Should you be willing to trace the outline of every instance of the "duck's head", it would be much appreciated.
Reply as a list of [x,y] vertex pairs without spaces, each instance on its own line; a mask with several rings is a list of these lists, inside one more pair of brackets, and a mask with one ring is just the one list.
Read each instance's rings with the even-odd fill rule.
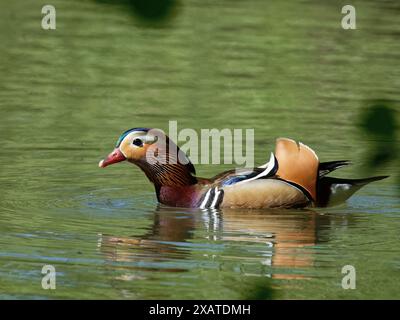
[[148,128],[134,128],[128,130],[121,134],[117,141],[115,148],[107,157],[99,162],[99,167],[103,168],[116,163],[127,160],[127,161],[135,163],[136,162],[141,162],[146,159],[146,153],[150,148],[158,139],[158,137],[148,134],[151,130]]
[[140,167],[151,181],[157,186],[168,185],[188,185],[196,183],[195,170],[192,164],[186,155],[177,147],[175,143],[166,136],[162,130],[146,128],[134,128],[128,130],[121,134],[117,141],[115,148],[105,159],[99,162],[99,167],[103,168],[116,163],[121,162],[126,160]]

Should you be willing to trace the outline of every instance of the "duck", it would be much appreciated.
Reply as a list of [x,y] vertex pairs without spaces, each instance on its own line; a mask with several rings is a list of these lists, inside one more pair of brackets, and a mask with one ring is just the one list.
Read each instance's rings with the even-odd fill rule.
[[197,177],[195,169],[187,155],[160,129],[138,127],[127,130],[120,135],[113,151],[98,164],[101,169],[120,162],[127,161],[139,167],[154,186],[157,199],[160,204],[172,207],[207,209],[240,208],[254,209],[273,208],[290,208],[325,207],[337,205],[344,202],[358,190],[369,183],[387,178],[389,176],[377,176],[360,179],[346,179],[327,176],[331,172],[350,164],[349,160],[340,160],[325,162],[321,162],[313,149],[303,143],[287,138],[276,138],[275,152],[271,152],[269,159],[265,164],[254,168],[244,168],[228,170],[218,174],[211,178],[205,178]]

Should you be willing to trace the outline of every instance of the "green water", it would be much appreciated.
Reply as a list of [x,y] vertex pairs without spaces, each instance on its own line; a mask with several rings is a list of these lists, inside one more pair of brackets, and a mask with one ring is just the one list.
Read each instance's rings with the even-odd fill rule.
[[[370,99],[388,99],[398,104],[400,97],[400,43],[399,4],[395,1],[352,1],[357,11],[357,30],[343,30],[340,25],[342,1],[294,1],[182,1],[174,17],[163,26],[145,28],[127,6],[103,1],[50,1],[57,9],[57,30],[44,31],[40,28],[42,2],[16,0],[0,2],[0,298],[140,299],[243,298],[400,298],[400,208],[398,182],[399,162],[394,160],[370,173],[365,167],[368,150],[377,142],[356,126]],[[264,164],[273,148],[275,137],[285,136],[305,142],[317,151],[321,160],[351,159],[356,164],[337,173],[342,177],[360,177],[373,174],[390,174],[391,178],[366,186],[346,204],[335,208],[310,210],[262,211],[231,210],[208,212],[157,207],[152,187],[138,169],[125,163],[100,170],[96,164],[112,149],[119,134],[128,128],[141,126],[168,129],[168,120],[177,120],[179,128],[255,129],[255,163]],[[56,290],[41,289],[42,267],[48,263],[57,269]],[[349,264],[356,268],[356,290],[342,290],[342,267]],[[232,165],[197,165],[199,176],[213,176]],[[398,134],[392,143],[399,145]]]

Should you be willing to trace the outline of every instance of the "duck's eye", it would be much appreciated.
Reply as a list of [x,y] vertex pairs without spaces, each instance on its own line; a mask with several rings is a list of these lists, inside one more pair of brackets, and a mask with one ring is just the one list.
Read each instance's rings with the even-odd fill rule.
[[141,147],[143,146],[143,141],[140,139],[137,138],[133,140],[132,144],[136,146]]

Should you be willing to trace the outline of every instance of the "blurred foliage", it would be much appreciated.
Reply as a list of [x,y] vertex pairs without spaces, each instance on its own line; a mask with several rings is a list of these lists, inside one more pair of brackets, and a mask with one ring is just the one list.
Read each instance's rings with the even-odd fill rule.
[[236,292],[241,292],[241,299],[246,300],[269,300],[276,299],[276,290],[273,289],[270,278],[264,277],[247,277],[243,279],[246,279],[237,283],[238,287]]
[[132,7],[136,14],[145,19],[149,20],[153,20],[157,21],[161,19],[164,19],[170,16],[174,7],[176,6],[176,0],[131,0],[130,3]]
[[396,141],[396,137],[398,126],[396,119],[396,112],[391,101],[383,100],[372,101],[369,107],[365,109],[361,115],[361,120],[359,124],[361,129],[371,140],[370,148],[368,152],[367,161],[367,169],[370,170],[378,169],[382,166],[389,163],[389,162],[398,160],[399,156],[399,147]]
[[126,6],[139,21],[144,25],[150,27],[155,27],[164,26],[175,14],[177,10],[179,2],[178,0],[95,0],[99,3],[121,5]]
[[374,136],[392,140],[394,139],[397,127],[396,125],[395,112],[388,104],[388,102],[382,101],[378,101],[366,110],[366,111],[363,115],[361,125],[366,133]]

